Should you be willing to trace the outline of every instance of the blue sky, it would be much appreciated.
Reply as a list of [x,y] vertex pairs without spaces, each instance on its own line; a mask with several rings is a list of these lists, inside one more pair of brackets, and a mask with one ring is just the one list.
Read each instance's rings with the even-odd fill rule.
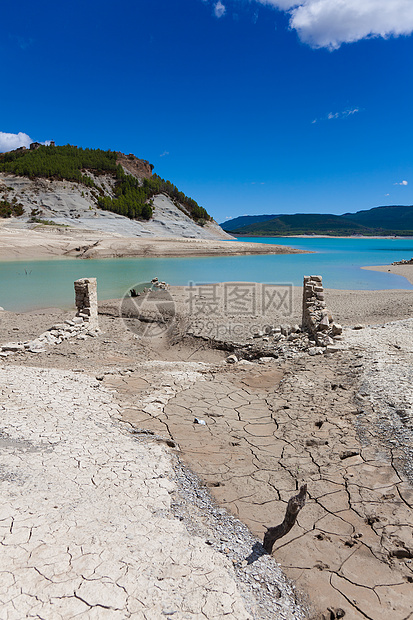
[[30,139],[131,152],[154,164],[156,172],[203,205],[219,221],[245,214],[313,212],[343,213],[388,204],[413,204],[413,0],[149,0],[74,0],[69,4],[22,0],[2,6],[0,53],[2,64],[0,111],[0,150],[9,150]]

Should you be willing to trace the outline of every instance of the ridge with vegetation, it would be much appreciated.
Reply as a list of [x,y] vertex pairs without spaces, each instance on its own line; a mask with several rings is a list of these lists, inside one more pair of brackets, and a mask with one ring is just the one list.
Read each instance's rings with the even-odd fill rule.
[[236,236],[286,236],[309,235],[347,236],[352,235],[375,236],[413,236],[413,206],[383,206],[353,213],[347,213],[343,215],[323,214],[264,215],[256,216],[241,216],[225,222],[219,225],[227,232]]
[[[132,154],[127,155],[108,150],[79,148],[73,145],[59,146],[39,146],[33,149],[20,149],[0,154],[0,171],[32,179],[41,178],[61,181],[65,180],[78,183],[96,191],[97,207],[134,219],[149,220],[153,214],[153,197],[160,193],[167,194],[178,208],[200,225],[212,220],[211,216],[191,198],[187,196],[171,183],[152,173],[153,166],[144,160],[140,160]],[[115,179],[114,195],[108,196],[93,180],[96,175],[110,175]],[[0,217],[9,217],[13,215],[22,215],[21,209],[4,200],[0,204]]]

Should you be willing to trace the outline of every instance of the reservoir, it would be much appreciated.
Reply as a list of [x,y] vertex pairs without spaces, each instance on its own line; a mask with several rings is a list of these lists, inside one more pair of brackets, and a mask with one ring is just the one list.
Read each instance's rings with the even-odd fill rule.
[[412,290],[413,286],[403,277],[391,274],[362,270],[363,265],[383,265],[404,259],[410,259],[413,255],[413,238],[407,238],[258,238],[254,237],[239,240],[284,245],[313,252],[309,254],[255,255],[224,257],[99,259],[95,260],[61,259],[34,261],[0,262],[0,304],[5,310],[20,311],[49,307],[73,308],[73,281],[83,277],[96,277],[98,281],[98,291],[99,299],[119,298],[140,283],[145,283],[156,277],[173,285],[183,285],[230,281],[259,282],[300,285],[304,275],[321,274],[325,288],[353,290],[379,290],[402,289]]

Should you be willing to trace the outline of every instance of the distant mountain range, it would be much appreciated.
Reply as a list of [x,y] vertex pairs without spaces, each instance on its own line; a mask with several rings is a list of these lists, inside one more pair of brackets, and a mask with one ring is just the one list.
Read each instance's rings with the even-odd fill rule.
[[374,235],[389,236],[387,235],[413,236],[413,206],[382,206],[352,213],[346,213],[340,216],[331,214],[300,214],[288,215],[284,214],[274,215],[241,216],[220,224],[224,231],[237,236],[276,236],[319,235],[342,236],[357,235],[370,236]]

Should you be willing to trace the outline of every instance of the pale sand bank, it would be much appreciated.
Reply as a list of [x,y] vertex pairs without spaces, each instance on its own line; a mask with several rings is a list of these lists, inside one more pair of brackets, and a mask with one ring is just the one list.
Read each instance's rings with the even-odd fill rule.
[[413,284],[413,265],[381,265],[377,266],[366,266],[362,267],[362,269],[387,273],[388,272],[392,274],[399,275],[406,278],[409,282]]
[[186,238],[149,237],[151,238],[129,237],[103,232],[57,228],[40,227],[35,229],[22,229],[8,228],[4,224],[0,226],[0,261],[27,259],[33,260],[57,258],[86,258],[159,257],[217,256],[252,254],[289,254],[304,253],[303,251],[284,246],[226,240],[219,239],[213,240]]

